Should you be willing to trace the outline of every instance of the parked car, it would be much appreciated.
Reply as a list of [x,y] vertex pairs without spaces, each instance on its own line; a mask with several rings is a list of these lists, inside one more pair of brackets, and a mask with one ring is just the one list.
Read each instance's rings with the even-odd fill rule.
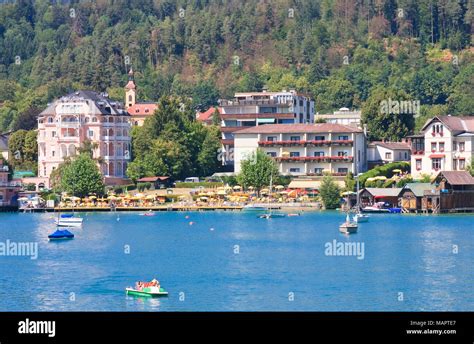
[[197,177],[189,177],[187,178],[186,178],[184,182],[187,183],[199,183],[199,178]]

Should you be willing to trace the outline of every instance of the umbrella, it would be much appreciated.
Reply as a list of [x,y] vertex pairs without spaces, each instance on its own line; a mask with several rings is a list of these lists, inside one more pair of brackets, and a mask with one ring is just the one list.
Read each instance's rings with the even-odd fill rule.
[[276,188],[275,189],[279,190],[284,189],[284,186],[282,185],[278,185],[274,187]]
[[233,190],[240,190],[241,188],[241,186],[237,185],[236,184],[233,188]]
[[148,195],[147,194],[146,199],[150,200],[155,199],[155,195]]
[[354,195],[357,193],[350,191],[346,191],[340,194],[343,196]]
[[401,169],[395,169],[391,171],[394,173],[401,173],[402,172]]
[[97,199],[97,197],[95,196],[89,196],[89,199]]
[[75,202],[75,201],[79,201],[82,200],[78,197],[74,196],[69,198],[71,199],[71,200]]
[[226,195],[226,192],[224,190],[220,190],[216,193],[219,195]]
[[252,186],[249,186],[248,188],[249,190],[253,190],[256,189]]
[[267,188],[263,189],[262,188],[261,193],[268,193],[269,191],[269,189],[265,189]]
[[370,177],[372,178],[367,178],[366,181],[370,181],[368,182],[373,181],[376,179],[374,178]]

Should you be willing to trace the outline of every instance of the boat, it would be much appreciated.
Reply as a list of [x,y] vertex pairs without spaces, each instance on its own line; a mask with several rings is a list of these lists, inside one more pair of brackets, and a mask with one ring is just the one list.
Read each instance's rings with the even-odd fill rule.
[[358,224],[357,223],[350,220],[349,214],[347,214],[346,219],[346,221],[339,226],[339,229],[341,233],[347,234],[351,234],[356,233],[358,228]]
[[299,213],[290,213],[286,215],[289,217],[301,216],[301,214]]
[[74,217],[74,214],[61,214],[60,217],[63,218],[70,218]]
[[368,222],[370,217],[369,216],[369,215],[359,212],[353,216],[353,221],[357,223],[359,223]]
[[132,287],[126,287],[126,295],[145,297],[159,297],[168,296],[168,292],[160,286],[159,282],[155,278],[150,282],[137,282],[134,288]]
[[79,217],[72,217],[62,218],[63,217],[60,218],[55,220],[56,225],[60,227],[81,227],[82,225],[83,219]]
[[258,216],[258,218],[262,218],[266,219],[273,218],[279,218],[287,216],[285,214],[275,213],[266,213],[268,214],[263,214]]
[[138,214],[141,216],[155,216],[155,213],[151,210],[148,211],[144,213]]
[[390,213],[390,210],[386,208],[384,208],[384,202],[378,202],[371,206],[366,206],[365,208],[361,209],[362,212],[367,213]]
[[47,236],[50,241],[66,240],[70,240],[74,238],[74,234],[70,232],[66,229],[57,229],[55,232]]
[[246,204],[242,209],[242,211],[265,211],[269,208],[263,206],[252,204]]

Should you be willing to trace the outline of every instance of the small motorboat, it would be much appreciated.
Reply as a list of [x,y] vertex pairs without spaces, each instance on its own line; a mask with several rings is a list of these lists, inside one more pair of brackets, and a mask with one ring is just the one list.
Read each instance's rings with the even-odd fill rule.
[[148,211],[144,213],[138,214],[141,216],[155,216],[155,213],[151,210]]
[[285,214],[275,213],[266,213],[268,214],[263,214],[256,217],[266,219],[275,218],[281,218],[286,216]]
[[293,217],[302,215],[299,213],[290,213],[286,215],[289,217]]
[[126,295],[145,297],[159,297],[168,296],[168,292],[160,286],[159,282],[155,278],[150,282],[137,282],[134,288],[130,287],[126,287]]
[[346,221],[339,226],[339,229],[341,233],[347,234],[351,234],[356,233],[358,228],[358,224],[355,222],[350,221],[349,213],[348,215],[347,213],[346,220]]
[[81,227],[82,225],[83,219],[80,217],[62,217],[63,215],[62,216],[61,214],[61,218],[55,220],[56,225],[60,227]]
[[74,238],[74,234],[65,229],[57,229],[55,232],[47,236],[50,241],[66,240],[69,240]]
[[369,215],[361,213],[358,213],[354,215],[353,220],[354,222],[359,223],[368,222],[370,217],[369,216]]
[[246,204],[242,209],[242,211],[264,211],[268,210],[268,207],[252,204]]

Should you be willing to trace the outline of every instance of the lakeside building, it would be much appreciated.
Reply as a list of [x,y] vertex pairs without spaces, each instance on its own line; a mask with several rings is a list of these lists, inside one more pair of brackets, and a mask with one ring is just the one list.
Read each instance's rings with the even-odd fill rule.
[[351,110],[348,108],[341,108],[332,114],[321,114],[317,113],[314,117],[315,122],[322,121],[328,123],[346,125],[352,125],[358,127],[362,127],[361,118],[361,110]]
[[241,169],[241,162],[253,153],[259,148],[277,161],[280,174],[298,176],[321,176],[327,173],[337,176],[344,176],[350,172],[355,174],[366,171],[367,165],[366,136],[362,130],[354,127],[335,124],[324,123],[320,124],[295,124],[291,125],[281,124],[268,124],[235,131],[234,169],[237,174]]
[[0,159],[2,158],[8,161],[9,159],[9,149],[8,142],[10,133],[2,133],[4,134],[0,134]]
[[449,116],[438,116],[428,120],[421,130],[420,134],[407,137],[411,146],[411,174],[415,179],[427,175],[434,177],[441,171],[464,171],[471,162],[474,155],[474,117],[460,117],[447,115]]
[[104,177],[106,184],[120,183],[126,176],[126,171],[130,158],[130,115],[123,107],[121,103],[112,100],[105,94],[101,94],[91,91],[77,91],[62,97],[52,103],[38,115],[38,178],[48,179],[51,173],[55,169],[68,157],[75,155],[78,148],[87,140],[98,145],[93,152],[93,158],[101,158],[100,169]]
[[385,142],[375,141],[369,143],[367,148],[368,160],[368,169],[371,169],[378,165],[383,165],[388,163],[397,162],[403,161],[410,162],[411,154],[411,147],[409,143],[403,142]]
[[0,207],[16,206],[18,197],[18,193],[21,188],[21,183],[14,181],[9,180],[10,171],[8,166],[4,164],[4,160],[0,156]]
[[221,107],[210,107],[209,109],[203,112],[196,112],[196,120],[203,123],[205,125],[212,125],[214,120],[214,115],[217,111],[219,115],[219,117],[222,111]]
[[[221,127],[222,136],[221,141],[224,152],[231,152],[234,147],[234,133],[239,130],[248,127],[252,127],[271,124],[309,124],[314,122],[314,101],[307,95],[298,92],[294,90],[288,91],[284,90],[280,92],[247,92],[235,93],[233,100],[219,100]],[[233,160],[226,158],[223,162],[224,165],[232,164]],[[226,157],[232,156],[227,154]]]
[[131,68],[128,74],[129,80],[125,87],[125,108],[131,116],[131,124],[134,126],[142,126],[146,118],[151,117],[158,106],[157,102],[145,101],[138,101],[138,89],[134,79],[134,72],[132,68]]

